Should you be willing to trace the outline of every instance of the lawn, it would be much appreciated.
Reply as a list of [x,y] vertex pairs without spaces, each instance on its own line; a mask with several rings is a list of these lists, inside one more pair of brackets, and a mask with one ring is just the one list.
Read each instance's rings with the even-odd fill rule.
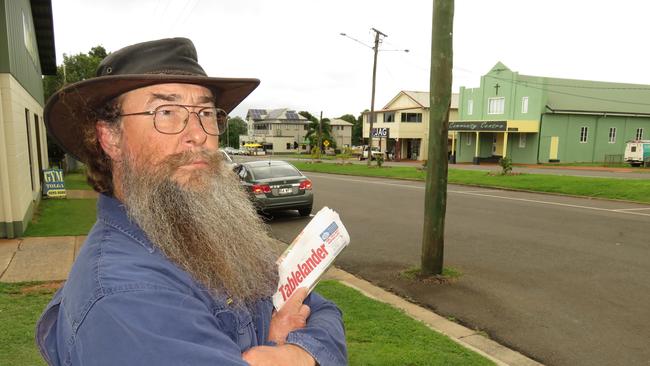
[[[435,332],[390,306],[370,299],[356,291],[335,281],[323,281],[316,290],[333,301],[340,307],[344,315],[350,365],[493,365],[493,363],[479,355],[460,346],[448,338]],[[34,330],[35,324],[42,311],[54,293],[56,287],[49,283],[30,283],[12,284],[0,283],[0,365],[45,365],[34,343]]]
[[[596,198],[621,199],[646,203],[650,203],[650,180],[582,177],[545,175],[541,174],[499,175],[491,175],[483,171],[474,171],[455,169],[450,169],[448,175],[448,182],[453,183],[489,187],[506,188],[584,196]],[[425,180],[426,172],[413,167],[368,167],[364,165],[350,164],[346,165],[318,163],[293,162],[298,169],[305,171],[351,175],[402,179]]]
[[92,190],[92,188],[87,184],[86,177],[85,173],[70,173],[65,175],[64,176],[65,188],[68,190]]
[[96,221],[96,199],[43,199],[40,204],[35,214],[24,235],[27,236],[61,236],[86,235]]

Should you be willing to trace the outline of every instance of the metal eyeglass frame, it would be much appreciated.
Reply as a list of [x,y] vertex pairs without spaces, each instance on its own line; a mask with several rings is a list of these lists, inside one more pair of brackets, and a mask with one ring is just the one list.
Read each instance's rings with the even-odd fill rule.
[[[174,135],[179,134],[184,131],[187,126],[191,114],[196,114],[203,131],[207,134],[213,136],[220,136],[227,130],[226,125],[223,129],[219,128],[219,124],[217,121],[217,127],[218,131],[216,134],[208,132],[205,128],[201,119],[200,113],[206,109],[215,109],[218,113],[220,110],[224,114],[226,122],[224,123],[227,125],[228,116],[224,109],[213,107],[208,107],[191,105],[171,104],[164,104],[158,106],[152,110],[148,111],[139,112],[123,114],[120,114],[119,117],[140,115],[149,115],[153,116],[153,120],[154,128],[160,133],[170,135]],[[164,132],[158,129],[156,122],[156,112],[161,108],[170,106],[179,107],[183,107],[187,112],[187,117],[183,122],[183,127],[177,132]],[[190,111],[189,108],[201,108],[197,111]]]

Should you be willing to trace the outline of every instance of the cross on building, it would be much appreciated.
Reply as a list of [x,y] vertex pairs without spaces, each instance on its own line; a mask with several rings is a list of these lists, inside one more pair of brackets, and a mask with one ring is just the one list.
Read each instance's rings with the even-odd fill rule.
[[500,87],[500,86],[497,82],[494,87],[495,89],[496,95],[498,95],[498,91]]

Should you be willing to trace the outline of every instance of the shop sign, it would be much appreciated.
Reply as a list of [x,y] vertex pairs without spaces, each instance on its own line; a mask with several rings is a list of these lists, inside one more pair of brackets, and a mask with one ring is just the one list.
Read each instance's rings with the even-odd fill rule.
[[507,121],[482,121],[478,122],[449,122],[449,131],[454,131],[506,131]]
[[49,198],[66,198],[66,191],[64,182],[63,171],[62,169],[49,169],[43,170],[44,184],[43,191],[43,195]]
[[389,137],[389,128],[373,128],[372,131],[372,136],[373,138],[377,137],[381,138],[385,138]]

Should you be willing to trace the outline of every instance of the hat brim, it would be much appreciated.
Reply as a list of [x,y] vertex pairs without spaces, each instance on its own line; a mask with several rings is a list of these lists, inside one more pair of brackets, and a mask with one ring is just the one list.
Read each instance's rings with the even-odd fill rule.
[[57,144],[79,161],[86,163],[90,157],[84,147],[83,138],[84,124],[95,122],[94,112],[105,103],[118,96],[129,91],[157,84],[178,83],[192,84],[204,86],[212,91],[216,99],[217,106],[229,113],[247,97],[260,83],[259,79],[243,78],[219,78],[189,75],[149,74],[145,75],[120,75],[96,77],[66,86],[53,95],[48,101],[44,110],[44,120],[48,133]]

